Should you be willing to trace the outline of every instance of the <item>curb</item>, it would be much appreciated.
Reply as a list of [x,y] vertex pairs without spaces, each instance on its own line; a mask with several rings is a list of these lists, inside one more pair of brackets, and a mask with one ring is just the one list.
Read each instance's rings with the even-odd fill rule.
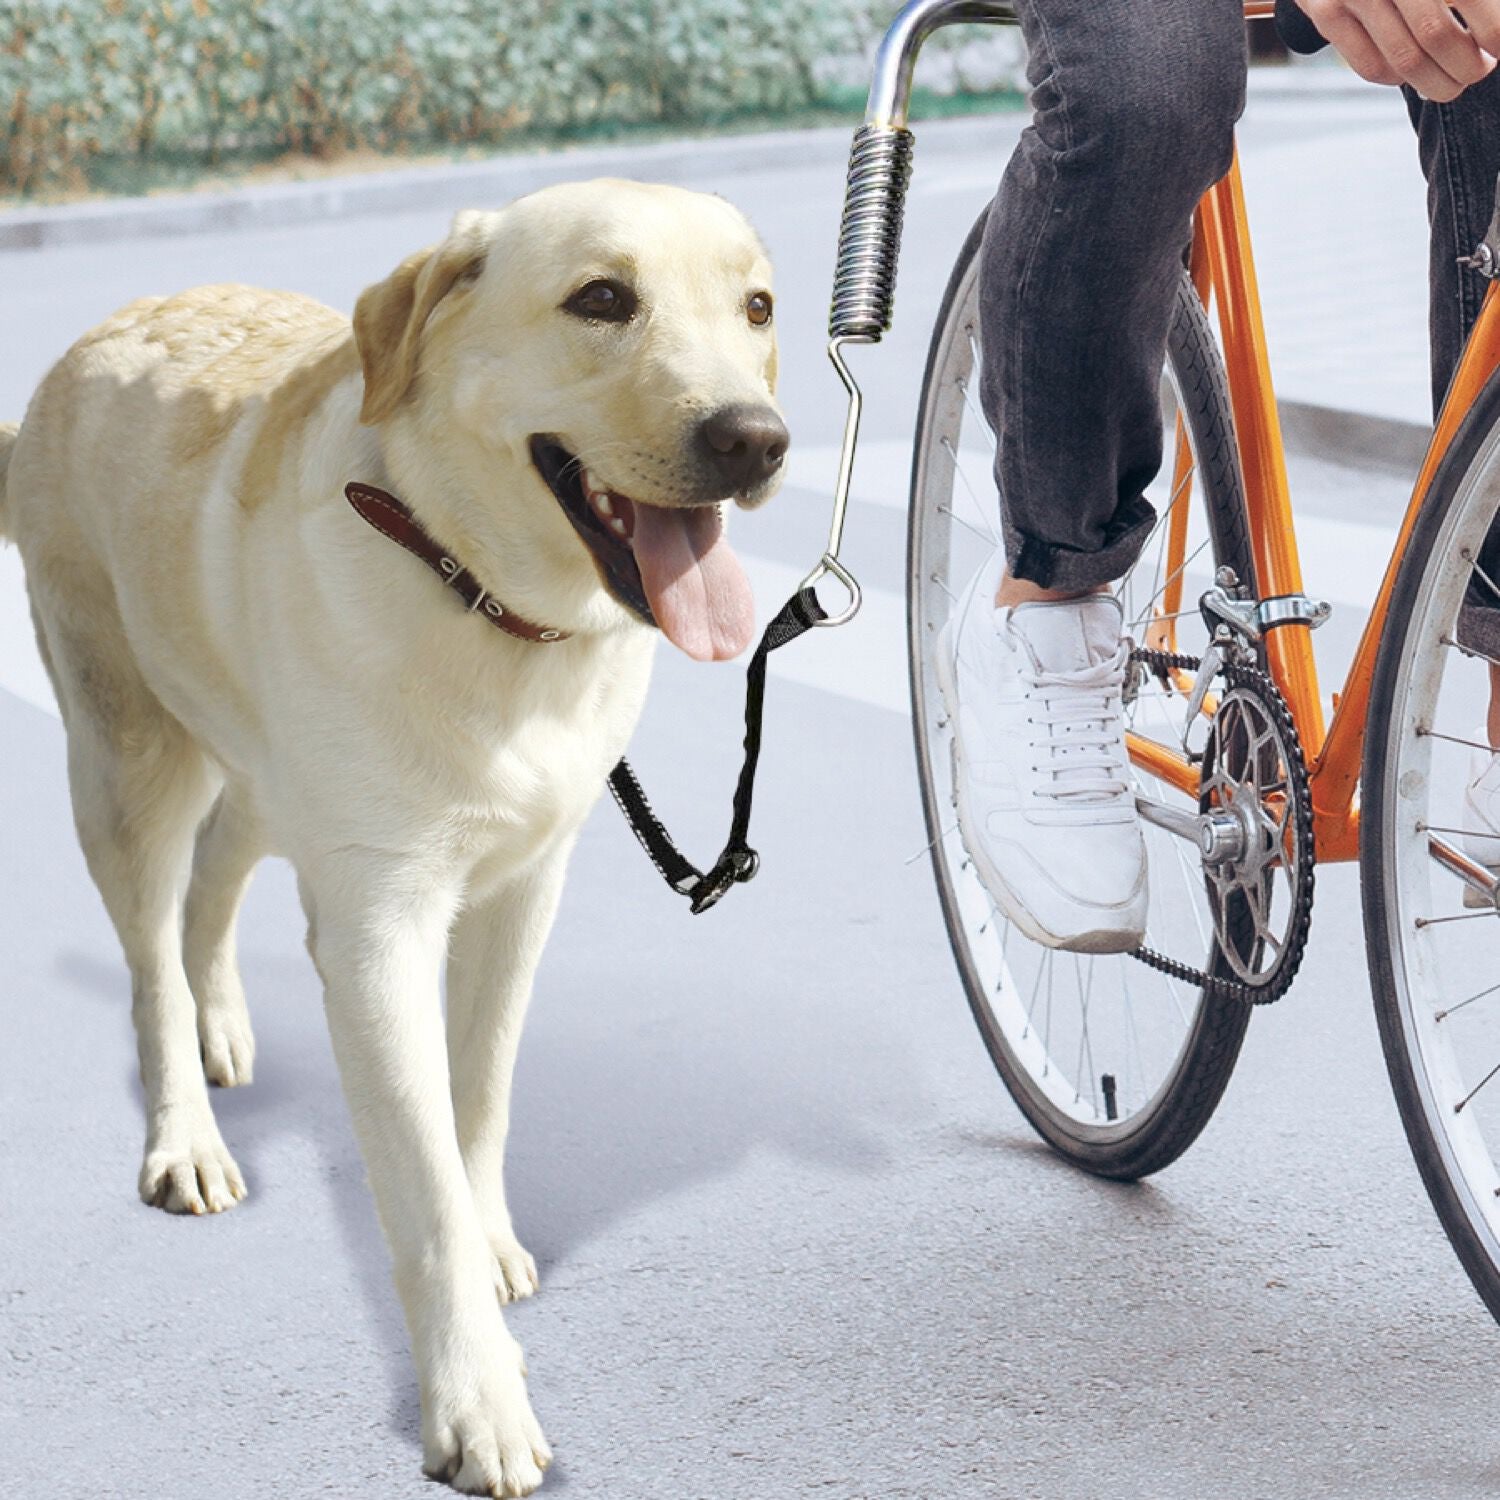
[[1414,477],[1422,464],[1430,439],[1431,427],[1399,419],[1283,399],[1277,402],[1285,448],[1302,456],[1332,460],[1347,468]]
[[[485,202],[500,203],[555,181],[614,175],[681,183],[711,171],[728,175],[763,172],[791,158],[800,164],[842,168],[846,164],[853,124],[619,145],[569,148],[497,156],[478,161],[408,168],[316,180],[234,188],[222,192],[104,200],[0,213],[0,251],[30,250],[140,238],[267,229],[430,208],[456,210]],[[1343,104],[1384,92],[1341,68],[1296,63],[1290,67],[1256,68],[1250,75],[1250,95],[1268,100]],[[985,122],[1014,122],[1019,111],[918,122],[918,161],[967,147]]]
[[[498,204],[551,183],[600,176],[638,177],[672,184],[693,181],[710,171],[728,178],[777,169],[789,160],[844,171],[854,127],[832,126],[618,146],[565,149],[495,157],[481,161],[376,172],[366,175],[234,189],[226,192],[100,201],[0,214],[0,251],[33,250],[127,239],[279,228],[356,217]],[[920,123],[922,158],[971,150],[976,130],[994,122],[1015,121],[1017,111]]]
[[[204,193],[98,201],[0,213],[0,253],[194,234],[265,230],[329,221],[425,210],[456,210],[489,201],[498,204],[553,182],[614,175],[678,183],[700,180],[707,173],[736,176],[776,170],[788,159],[841,172],[845,168],[853,126],[834,126],[519,153],[481,160]],[[1290,452],[1334,460],[1348,467],[1407,475],[1416,471],[1426,450],[1430,429],[1420,424],[1284,399],[1279,404],[1285,445]],[[1386,93],[1343,69],[1320,63],[1252,69],[1249,92],[1270,101],[1346,103]],[[918,160],[970,152],[978,129],[1014,133],[1019,111],[919,122]]]

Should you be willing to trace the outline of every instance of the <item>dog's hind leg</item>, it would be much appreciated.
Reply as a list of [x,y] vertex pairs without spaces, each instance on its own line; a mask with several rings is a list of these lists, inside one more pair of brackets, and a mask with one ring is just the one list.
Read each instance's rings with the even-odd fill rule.
[[184,962],[195,1001],[204,1072],[210,1082],[226,1087],[251,1083],[254,1057],[254,1040],[238,967],[235,933],[236,917],[256,864],[265,852],[260,827],[244,796],[233,784],[226,786],[198,833],[184,916]]
[[223,1142],[211,1109],[199,1053],[194,1003],[183,964],[180,926],[182,902],[196,828],[213,796],[217,782],[193,739],[152,694],[126,650],[117,617],[69,621],[70,628],[57,627],[58,614],[40,606],[49,660],[67,730],[69,778],[77,829],[89,868],[121,941],[131,976],[134,1019],[147,1115],[147,1140],[138,1191],[147,1203],[177,1212],[216,1212],[232,1207],[245,1193],[243,1178]]
[[555,914],[572,840],[464,910],[452,930],[447,978],[447,1044],[458,1139],[475,1201],[493,1254],[496,1289],[501,1301],[516,1300],[538,1290],[536,1262],[519,1242],[512,1225],[504,1188],[504,1160],[514,1063],[536,969]]

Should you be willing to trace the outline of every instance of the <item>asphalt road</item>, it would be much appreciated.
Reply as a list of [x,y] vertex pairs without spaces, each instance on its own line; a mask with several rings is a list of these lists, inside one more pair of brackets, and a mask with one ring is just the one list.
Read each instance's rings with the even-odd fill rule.
[[[1255,1021],[1225,1105],[1189,1155],[1153,1182],[1125,1188],[1080,1177],[1037,1145],[995,1078],[959,995],[925,864],[909,731],[899,710],[900,466],[927,324],[950,259],[1015,126],[976,122],[970,156],[947,155],[914,197],[895,337],[860,360],[871,384],[870,441],[848,556],[873,589],[867,617],[802,644],[774,687],[756,826],[763,876],[699,921],[662,888],[610,805],[601,806],[582,839],[521,1055],[510,1175],[518,1229],[542,1265],[543,1294],[510,1314],[529,1355],[535,1403],[559,1456],[544,1493],[629,1500],[745,1500],[808,1494],[839,1500],[1204,1500],[1437,1500],[1494,1494],[1500,1475],[1493,1381],[1500,1341],[1432,1218],[1403,1143],[1374,1038],[1351,870],[1321,872],[1313,944],[1294,992]],[[71,834],[60,731],[25,645],[14,553],[0,556],[0,1445],[7,1495],[182,1500],[330,1495],[398,1500],[440,1493],[420,1478],[415,1389],[388,1269],[335,1078],[289,871],[264,866],[246,908],[240,949],[260,1046],[254,1086],[216,1095],[219,1119],[252,1187],[248,1202],[216,1220],[172,1220],[135,1200],[141,1129],[125,969]],[[35,378],[75,334],[130,296],[223,278],[292,286],[342,306],[443,225],[418,209],[377,223],[5,255],[0,317],[0,415],[18,415]],[[764,173],[704,183],[747,207],[776,255],[795,482],[771,510],[738,528],[764,603],[819,550],[840,395],[819,349],[841,177],[769,159]],[[734,773],[741,674],[664,654],[633,758],[691,849],[718,847]],[[1295,477],[1310,520],[1309,579],[1342,606],[1318,641],[1331,672],[1351,647],[1382,535],[1402,504],[1399,482],[1303,459]],[[1249,166],[1327,145],[1326,184],[1311,164],[1291,181],[1300,202],[1347,193],[1348,144],[1357,137],[1373,190],[1421,193],[1386,112],[1251,111]],[[1392,273],[1383,312],[1391,409],[1409,409],[1421,360],[1420,297]],[[1295,332],[1317,292],[1298,285],[1277,317]],[[1399,262],[1421,239],[1400,228],[1384,248]],[[1268,215],[1273,252],[1293,231]],[[1331,212],[1303,237],[1339,232]],[[1256,190],[1276,207],[1275,174]]]

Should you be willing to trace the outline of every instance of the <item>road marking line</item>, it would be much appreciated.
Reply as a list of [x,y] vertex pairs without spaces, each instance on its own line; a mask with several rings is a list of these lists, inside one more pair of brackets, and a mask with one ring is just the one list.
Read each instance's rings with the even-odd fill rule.
[[[812,632],[789,651],[774,653],[769,664],[773,675],[865,704],[905,715],[908,711],[905,599],[897,592],[867,585],[860,615],[846,627]],[[1386,529],[1304,515],[1297,523],[1308,590],[1318,592],[1319,579],[1337,580],[1337,588],[1325,592],[1337,602],[1363,611],[1374,597],[1391,544]],[[57,705],[35,647],[18,553],[0,548],[0,687],[57,717]],[[779,606],[805,577],[805,570],[769,559],[740,553],[763,612]],[[906,498],[891,482],[892,465],[877,461],[870,470],[886,481],[860,493],[866,502],[905,509]],[[824,454],[804,449],[803,472],[815,471]],[[1206,583],[1208,572],[1195,565],[1188,574]],[[827,449],[836,464],[836,450]]]
[[[1345,521],[1304,513],[1296,516],[1296,533],[1307,592],[1365,611],[1374,601],[1394,544],[1395,528]],[[852,500],[907,512],[909,505],[910,444],[897,440],[861,441],[851,488]],[[789,456],[788,483],[823,496],[830,496],[840,453],[835,445],[811,445],[793,449]],[[988,455],[961,449],[960,458],[969,474],[988,472]]]

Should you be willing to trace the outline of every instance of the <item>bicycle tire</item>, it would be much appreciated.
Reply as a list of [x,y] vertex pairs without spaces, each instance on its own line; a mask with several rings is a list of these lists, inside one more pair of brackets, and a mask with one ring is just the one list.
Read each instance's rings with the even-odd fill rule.
[[[931,694],[925,664],[928,630],[919,607],[927,483],[923,465],[931,462],[942,369],[963,318],[972,317],[976,264],[987,213],[974,224],[955,263],[939,311],[925,369],[914,451],[908,538],[908,644],[913,730],[933,869],[946,927],[970,1009],[995,1067],[1024,1116],[1047,1143],[1081,1170],[1115,1180],[1135,1180],[1167,1167],[1199,1136],[1222,1098],[1248,1026],[1251,1006],[1196,990],[1197,1012],[1176,1064],[1148,1104],[1125,1122],[1081,1123],[1057,1107],[1024,1062],[993,1013],[976,964],[944,844],[943,797],[934,772]],[[1252,588],[1256,576],[1224,367],[1200,300],[1185,272],[1173,309],[1167,360],[1197,454],[1215,566],[1227,564]],[[1214,947],[1203,966],[1210,972],[1229,973]]]
[[[1385,1061],[1410,1151],[1448,1239],[1488,1311],[1500,1322],[1500,1176],[1487,1141],[1474,1150],[1472,1116],[1461,1124],[1452,1094],[1467,1087],[1463,1076],[1482,1078],[1492,1058],[1489,1051],[1471,1058],[1473,1031],[1456,1041],[1442,1026],[1460,1007],[1435,1008],[1429,989],[1442,983],[1442,957],[1427,958],[1419,950],[1443,936],[1421,937],[1412,908],[1423,879],[1410,840],[1431,837],[1431,799],[1441,795],[1430,757],[1443,748],[1435,734],[1442,686],[1412,678],[1435,648],[1440,662],[1451,648],[1429,634],[1443,612],[1440,593],[1453,594],[1455,555],[1462,559],[1462,536],[1484,534],[1497,509],[1495,482],[1500,476],[1500,378],[1499,373],[1487,381],[1437,469],[1397,573],[1372,676],[1362,759],[1360,853],[1363,918],[1372,994]],[[1427,884],[1428,899],[1443,901],[1443,885]]]

